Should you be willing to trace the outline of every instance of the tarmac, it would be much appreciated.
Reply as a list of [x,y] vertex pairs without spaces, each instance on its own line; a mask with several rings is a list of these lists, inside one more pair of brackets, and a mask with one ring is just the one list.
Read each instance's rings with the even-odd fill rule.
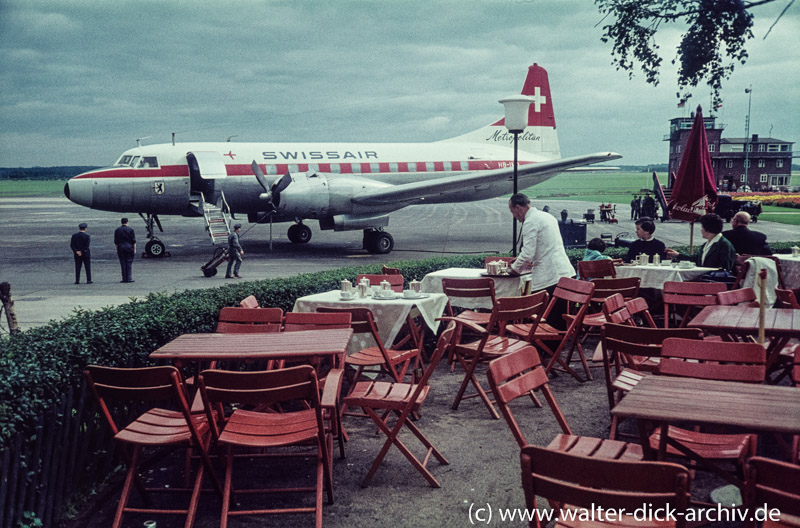
[[[525,526],[522,521],[501,520],[502,508],[520,508],[525,505],[519,475],[519,449],[504,421],[492,419],[478,399],[465,400],[456,411],[450,407],[464,373],[460,368],[452,372],[442,363],[431,379],[432,388],[417,424],[449,460],[448,466],[431,459],[430,468],[443,487],[434,490],[393,446],[370,487],[362,488],[360,483],[385,439],[367,419],[348,417],[345,422],[350,436],[345,460],[334,454],[335,504],[324,506],[324,526],[329,528],[361,526],[378,527]],[[232,282],[220,277],[204,278],[199,268],[213,253],[200,218],[163,218],[166,233],[161,236],[172,256],[160,259],[135,259],[133,284],[120,284],[120,269],[113,247],[113,231],[119,224],[120,214],[87,210],[64,199],[0,199],[0,226],[5,234],[0,255],[0,281],[10,281],[19,321],[25,329],[70,315],[75,308],[93,309],[124,303],[152,292],[218,287]],[[504,198],[471,203],[412,207],[392,214],[389,230],[395,238],[395,251],[388,255],[371,255],[361,248],[361,232],[320,232],[312,222],[313,238],[308,245],[294,245],[285,236],[285,225],[275,225],[272,250],[268,242],[269,226],[244,227],[242,241],[246,256],[241,271],[246,280],[281,277],[344,266],[390,262],[462,253],[507,252],[511,246],[511,218]],[[565,373],[551,378],[550,386],[574,434],[607,438],[610,423],[602,368],[593,367],[594,381],[581,383]],[[87,504],[80,506],[79,515],[67,528],[104,528],[111,525],[122,481],[116,476]],[[512,406],[529,442],[544,446],[561,431],[547,406],[536,409],[528,398],[522,398]],[[74,285],[74,270],[68,240],[80,222],[87,222],[92,239],[93,284]],[[232,527],[311,526],[312,514],[242,518],[230,522]],[[248,464],[246,486],[257,477],[280,475],[299,478],[311,475],[311,464],[275,469],[259,460]],[[588,238],[634,232],[628,206],[618,206],[618,224],[588,224]],[[657,223],[656,236],[670,246],[689,243],[689,225],[681,222]],[[204,494],[195,527],[208,528],[219,525],[220,500],[212,494]],[[587,208],[597,209],[599,204],[573,201],[535,200],[536,207],[548,206],[557,217],[564,208],[578,221]],[[769,241],[797,240],[797,227],[760,221],[755,228],[768,234]],[[725,482],[698,472],[694,485],[694,497],[708,501],[710,491]],[[163,483],[179,472],[179,465],[160,464],[146,475],[148,479]],[[183,526],[182,517],[157,516],[157,528]],[[142,247],[145,241],[143,225],[138,217],[129,215]],[[152,516],[131,515],[123,526],[140,527]],[[402,438],[418,456],[422,454],[414,438],[406,434]],[[590,338],[586,346],[589,357],[597,341]],[[481,368],[477,378],[486,383],[485,370]]]
[[[200,267],[211,258],[214,249],[205,231],[203,218],[163,217],[161,221],[166,232],[158,234],[171,256],[158,259],[137,258],[133,266],[134,283],[120,284],[120,269],[113,243],[113,232],[119,224],[121,214],[87,209],[62,198],[0,198],[0,228],[5,235],[0,246],[0,282],[9,282],[19,325],[26,329],[68,316],[75,308],[93,310],[128,302],[132,298],[141,298],[152,292],[170,292],[222,286],[230,282],[224,278],[224,266],[214,278],[204,278]],[[244,224],[241,239],[245,253],[241,273],[245,280],[286,277],[296,274],[343,267],[470,253],[511,252],[512,224],[505,197],[469,203],[414,206],[392,213],[388,230],[395,239],[395,250],[387,255],[373,255],[361,248],[361,231],[336,232],[319,230],[317,222],[309,222],[313,235],[309,244],[292,244],[286,236],[287,224],[274,224],[272,250],[269,243],[270,225]],[[93,284],[74,284],[74,266],[68,241],[80,222],[87,222],[91,243]],[[635,238],[635,225],[630,219],[629,206],[620,204],[617,208],[618,224],[596,223],[587,225],[587,240],[605,234],[613,238],[623,233]],[[587,209],[600,209],[597,203],[557,200],[533,200],[538,208],[548,207],[558,219],[562,210],[567,210],[570,219],[580,222]],[[690,229],[688,223],[670,221],[657,224],[655,236],[669,246],[688,245]],[[760,221],[753,228],[768,234],[768,241],[790,241],[799,239],[797,226]],[[143,222],[137,215],[129,214],[130,224],[137,232],[138,248],[141,253],[147,240]],[[703,242],[696,227],[694,237],[695,244]]]

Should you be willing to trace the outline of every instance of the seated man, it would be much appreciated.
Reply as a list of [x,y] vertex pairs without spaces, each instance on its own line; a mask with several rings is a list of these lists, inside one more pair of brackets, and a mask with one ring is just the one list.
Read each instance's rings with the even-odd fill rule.
[[681,260],[690,260],[699,266],[713,268],[720,268],[733,273],[736,257],[736,252],[731,244],[722,234],[722,228],[724,224],[722,218],[715,214],[706,214],[700,218],[701,230],[701,235],[707,242],[692,256],[681,254],[672,249],[667,249],[666,253],[669,257]]
[[767,236],[762,233],[750,230],[748,226],[751,220],[750,214],[741,210],[735,214],[731,221],[732,230],[723,231],[723,236],[731,243],[738,254],[757,255],[772,255],[772,251],[769,245],[766,241]]
[[632,243],[624,260],[626,262],[631,262],[637,258],[639,254],[645,254],[651,257],[654,255],[660,255],[663,259],[665,250],[665,244],[652,236],[655,230],[655,223],[650,217],[643,217],[636,221],[636,233],[639,239]]

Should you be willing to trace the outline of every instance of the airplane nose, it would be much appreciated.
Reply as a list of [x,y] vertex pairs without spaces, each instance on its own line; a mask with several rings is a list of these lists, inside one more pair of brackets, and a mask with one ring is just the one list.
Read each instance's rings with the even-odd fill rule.
[[65,184],[64,191],[65,196],[74,203],[91,208],[92,202],[92,180],[72,178]]

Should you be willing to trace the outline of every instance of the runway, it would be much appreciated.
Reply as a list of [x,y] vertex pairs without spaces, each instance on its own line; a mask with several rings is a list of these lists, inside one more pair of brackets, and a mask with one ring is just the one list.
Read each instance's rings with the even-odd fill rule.
[[[26,329],[68,316],[76,308],[92,310],[128,302],[132,297],[141,298],[152,292],[168,292],[223,286],[233,281],[224,279],[224,269],[215,277],[205,279],[200,268],[212,255],[213,249],[202,218],[165,217],[161,219],[165,232],[158,234],[172,256],[156,260],[137,257],[133,267],[134,284],[120,284],[120,269],[113,243],[113,232],[119,224],[121,214],[90,210],[62,198],[0,198],[0,228],[4,234],[0,254],[0,282],[9,282],[20,327]],[[287,224],[274,224],[273,229],[273,250],[269,249],[269,225],[250,225],[244,218],[241,240],[245,253],[241,273],[245,280],[286,277],[333,268],[409,260],[466,253],[509,252],[511,247],[511,220],[505,197],[470,203],[414,206],[393,213],[387,230],[395,239],[395,249],[390,255],[371,255],[361,248],[361,231],[336,232],[319,230],[317,222],[308,222],[313,232],[311,243],[303,245],[292,244],[286,237]],[[86,222],[91,239],[93,284],[74,285],[74,266],[68,241],[80,222]],[[677,221],[657,224],[656,236],[669,246],[689,244],[689,225]],[[619,225],[589,224],[587,232],[588,239],[609,232],[613,237],[622,232],[635,233],[633,222],[629,221],[629,206],[618,205]],[[570,218],[578,221],[587,208],[598,208],[598,203],[548,200],[533,202],[538,208],[548,205],[557,218],[562,209],[568,209]],[[754,228],[768,234],[768,241],[797,240],[796,227],[760,221]],[[146,241],[144,222],[136,215],[130,214],[130,224],[136,231],[140,255]],[[701,242],[698,226],[695,230],[695,243]]]

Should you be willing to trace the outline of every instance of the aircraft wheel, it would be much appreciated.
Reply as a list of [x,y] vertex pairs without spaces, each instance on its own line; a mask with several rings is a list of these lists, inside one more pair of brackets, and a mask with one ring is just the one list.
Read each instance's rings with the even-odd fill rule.
[[310,241],[312,234],[311,229],[307,226],[303,224],[293,224],[288,230],[287,236],[291,242],[296,243],[307,243]]
[[145,251],[149,258],[159,258],[164,256],[166,248],[164,244],[159,240],[151,240],[146,243],[145,247]]
[[371,253],[376,254],[387,254],[392,251],[394,244],[393,238],[389,233],[381,231],[376,231],[371,234],[367,241],[366,249]]

